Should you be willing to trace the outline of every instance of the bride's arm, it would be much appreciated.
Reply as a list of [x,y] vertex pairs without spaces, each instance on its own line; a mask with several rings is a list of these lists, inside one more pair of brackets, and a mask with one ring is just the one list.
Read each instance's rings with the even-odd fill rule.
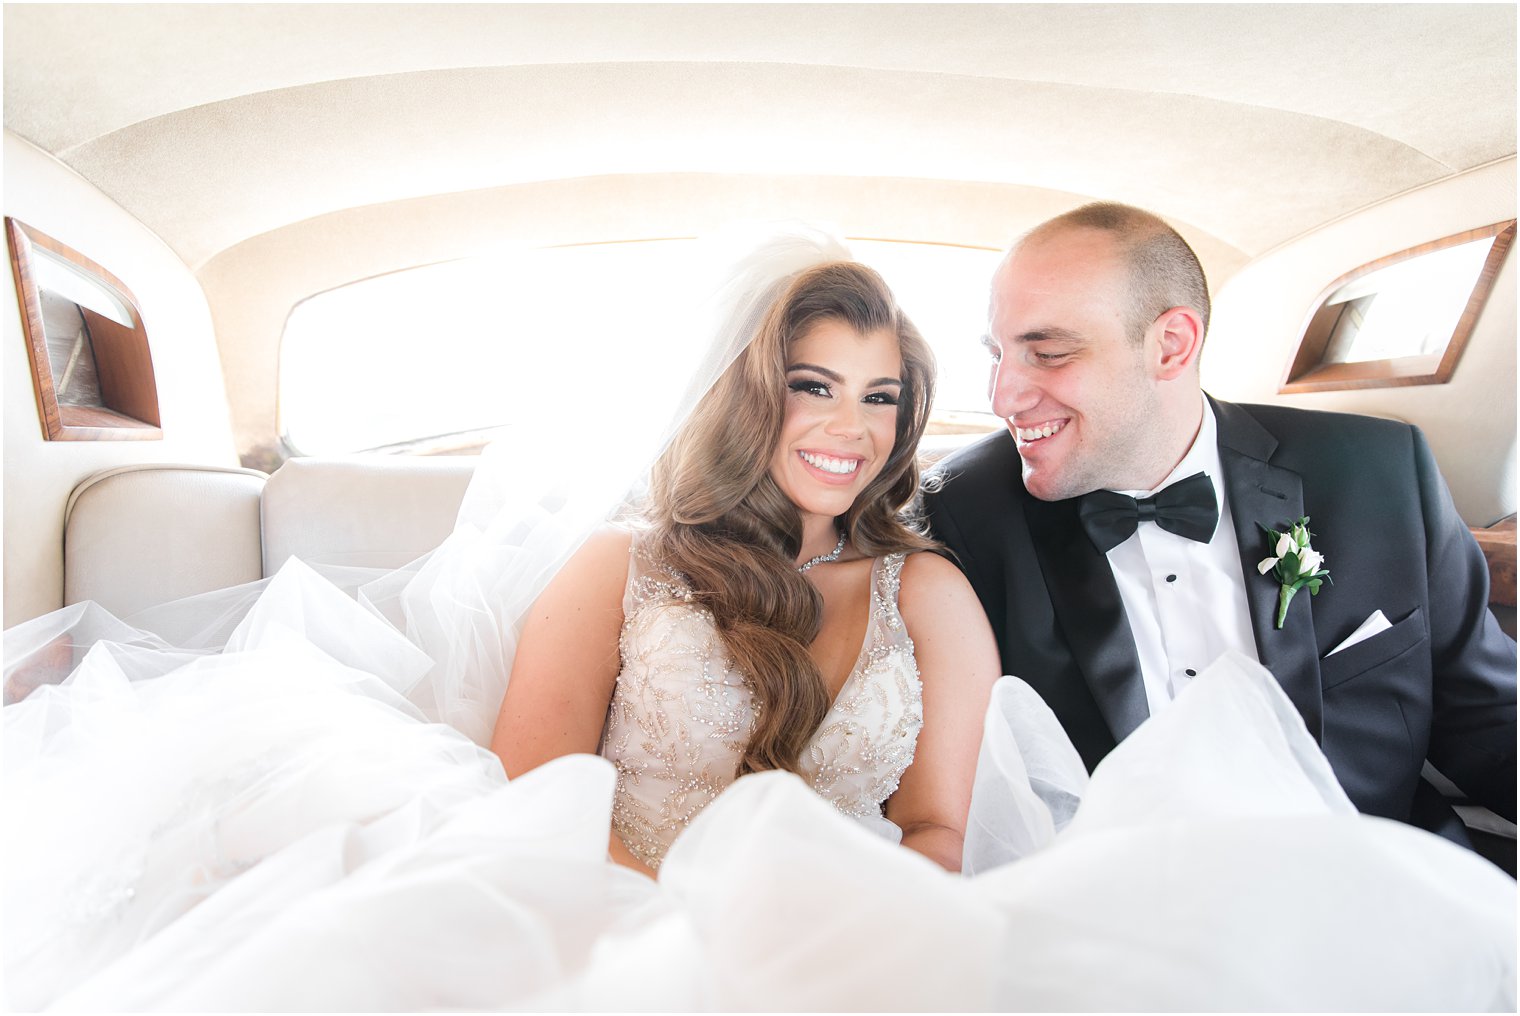
[[[499,756],[510,779],[555,758],[572,753],[596,753],[620,668],[619,637],[623,621],[622,602],[629,566],[630,533],[608,529],[593,534],[550,583],[527,614],[516,652],[507,689],[492,737],[491,749]],[[653,878],[653,872],[636,860],[614,834],[608,848],[613,859]]]
[[918,851],[952,871],[960,871],[965,830],[985,714],[992,686],[1000,674],[1000,662],[994,638],[979,602],[966,579],[954,565],[934,553],[917,553],[907,558],[901,576],[899,607],[915,647],[915,656],[923,688],[923,725],[912,762],[887,805],[886,816],[903,830],[903,845]]

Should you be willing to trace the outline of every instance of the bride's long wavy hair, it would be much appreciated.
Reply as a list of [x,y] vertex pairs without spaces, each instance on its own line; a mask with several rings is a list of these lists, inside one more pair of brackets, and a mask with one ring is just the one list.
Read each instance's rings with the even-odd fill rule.
[[820,628],[822,604],[818,591],[795,569],[803,535],[801,513],[771,478],[769,467],[784,424],[788,354],[793,343],[819,322],[837,319],[861,334],[884,330],[896,336],[900,347],[903,386],[898,406],[894,445],[887,462],[840,520],[854,547],[867,556],[935,547],[935,543],[910,526],[901,514],[915,496],[919,481],[917,446],[927,423],[936,372],[932,353],[876,271],[854,262],[833,262],[799,272],[765,315],[756,335],[700,401],[652,470],[646,512],[649,554],[686,577],[699,604],[708,609],[736,668],[747,678],[754,697],[755,728],[739,762],[737,775],[771,769],[797,771],[800,754],[830,707],[826,685],[808,651]]

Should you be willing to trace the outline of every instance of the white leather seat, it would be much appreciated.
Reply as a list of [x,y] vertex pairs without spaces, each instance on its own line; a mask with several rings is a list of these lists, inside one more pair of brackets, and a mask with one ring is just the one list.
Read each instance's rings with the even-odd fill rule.
[[252,469],[189,465],[135,465],[106,470],[89,477],[73,490],[65,510],[64,563],[64,604],[93,600],[120,617],[181,597],[261,579],[260,496],[267,476]]
[[86,478],[72,493],[66,508],[64,549],[65,605],[91,599],[120,617],[182,597],[249,582],[274,574],[292,555],[312,563],[390,568],[402,566],[438,546],[450,533],[477,461],[476,457],[396,458],[374,456],[343,459],[289,459],[272,477],[251,469],[185,465],[138,465],[106,470]]
[[343,459],[290,459],[270,477],[262,495],[263,573],[272,576],[291,555],[311,563],[388,568],[400,567],[434,549],[452,532],[461,502],[477,461],[477,457],[367,457]]

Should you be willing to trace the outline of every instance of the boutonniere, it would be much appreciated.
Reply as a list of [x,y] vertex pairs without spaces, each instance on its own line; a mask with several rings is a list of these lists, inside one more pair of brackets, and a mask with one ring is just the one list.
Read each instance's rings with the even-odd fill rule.
[[1280,588],[1275,628],[1279,629],[1283,627],[1289,603],[1299,589],[1307,587],[1312,595],[1316,595],[1323,581],[1330,581],[1330,573],[1321,567],[1324,562],[1323,556],[1310,545],[1312,534],[1308,528],[1309,519],[1306,515],[1292,525],[1288,532],[1280,533],[1258,523],[1267,536],[1272,555],[1260,561],[1257,567],[1260,574],[1265,575],[1270,571],[1280,584]]

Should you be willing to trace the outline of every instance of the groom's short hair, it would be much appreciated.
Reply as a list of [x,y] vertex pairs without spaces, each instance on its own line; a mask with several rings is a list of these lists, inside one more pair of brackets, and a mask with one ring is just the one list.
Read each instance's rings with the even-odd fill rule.
[[1138,343],[1151,323],[1163,312],[1176,306],[1187,306],[1198,312],[1206,335],[1211,307],[1205,275],[1195,252],[1177,232],[1161,218],[1145,210],[1115,202],[1098,202],[1084,205],[1033,228],[1015,247],[1070,229],[1092,229],[1112,234],[1120,254],[1128,265],[1130,280],[1129,328],[1131,339]]

